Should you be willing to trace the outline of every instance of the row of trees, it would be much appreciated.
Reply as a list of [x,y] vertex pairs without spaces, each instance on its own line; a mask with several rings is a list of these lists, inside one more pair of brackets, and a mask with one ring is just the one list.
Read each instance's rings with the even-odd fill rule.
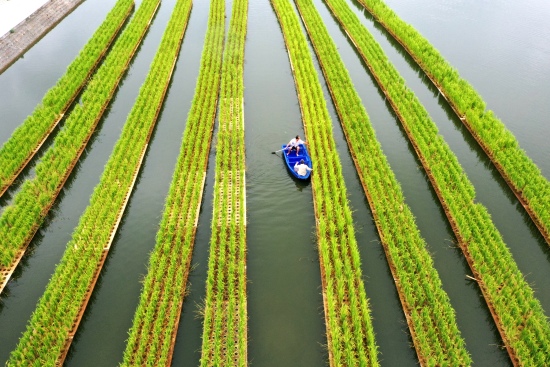
[[340,0],[324,0],[331,5],[331,10],[350,37],[398,116],[443,206],[463,252],[479,285],[513,363],[520,365],[547,365],[550,361],[550,326],[539,301],[534,297],[533,291],[522,275],[484,206],[475,202],[475,190],[449,146],[438,133],[437,127],[412,91],[407,88],[404,81],[376,41],[351,10]]

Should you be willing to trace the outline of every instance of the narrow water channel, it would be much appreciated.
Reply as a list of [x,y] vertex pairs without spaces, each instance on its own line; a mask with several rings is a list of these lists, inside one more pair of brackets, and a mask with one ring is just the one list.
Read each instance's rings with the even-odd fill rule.
[[315,239],[315,227],[311,186],[294,180],[286,170],[280,153],[271,154],[297,134],[304,135],[295,87],[284,42],[277,19],[268,1],[250,1],[249,8],[248,34],[245,55],[245,129],[247,172],[247,238],[248,256],[247,260],[249,321],[249,360],[252,366],[320,366],[326,363],[327,357],[324,345],[326,341],[322,304],[320,271]]
[[[210,251],[211,225],[213,210],[213,189],[215,181],[215,165],[218,121],[216,119],[213,132],[205,185],[192,258],[191,269],[188,281],[188,293],[185,298],[176,338],[172,363],[173,366],[200,366],[203,326],[203,319],[201,313],[206,295],[206,281]],[[202,32],[198,39],[203,40],[207,30],[208,17],[211,4],[205,0],[194,4],[192,17],[197,16]],[[225,3],[226,23],[226,33],[229,26],[231,11],[230,1]],[[195,39],[196,45],[202,53],[203,43]],[[196,84],[194,80],[193,91]]]

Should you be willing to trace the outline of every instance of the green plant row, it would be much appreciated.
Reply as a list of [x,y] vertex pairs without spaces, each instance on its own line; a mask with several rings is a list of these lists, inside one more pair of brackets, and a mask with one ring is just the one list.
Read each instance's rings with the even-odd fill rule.
[[243,102],[244,94],[243,80],[244,76],[244,50],[247,27],[248,0],[234,0],[228,35],[224,51],[221,78],[219,125],[217,136],[212,228],[206,288],[201,358],[200,365],[204,367],[211,366],[247,366],[247,306],[246,283],[246,215],[244,114]]
[[156,9],[142,6],[122,33],[81,96],[81,103],[75,106],[60,132],[56,136],[53,143],[36,166],[36,177],[23,183],[21,191],[14,197],[14,203],[6,208],[0,217],[0,266],[9,267],[16,265],[29,242],[40,227],[69,175],[78,160],[117,89],[117,87],[147,30]]
[[378,349],[376,344],[368,302],[364,287],[357,243],[355,238],[353,222],[340,162],[333,136],[332,124],[321,87],[306,40],[294,9],[288,0],[271,0],[278,17],[287,47],[296,85],[311,157],[314,164],[314,170],[311,177],[316,223],[326,325],[329,362],[331,366],[379,366]]
[[[33,364],[51,365],[62,364],[97,280],[132,190],[153,128],[163,101],[177,56],[186,18],[182,16],[181,23],[172,22],[167,30],[136,102],[129,115],[120,137],[107,163],[103,174],[91,197],[89,205],[80,219],[66,250],[34,312],[16,349],[12,353],[7,365],[14,366]],[[160,4],[159,0],[144,0],[126,31],[143,33],[144,28],[135,26],[141,24],[146,28]]]
[[380,46],[347,5],[342,0],[325,0],[353,42],[395,110],[425,169],[444,208],[466,258],[479,285],[512,360],[515,365],[536,366],[548,365],[550,361],[550,326],[539,301],[534,296],[534,292],[523,277],[485,207],[475,202],[475,190],[450,148],[439,134],[436,126],[412,91],[407,88],[403,79],[392,65]]
[[[159,365],[170,366],[182,305],[186,291],[187,283],[208,161],[213,128],[215,119],[219,90],[225,28],[225,0],[211,1],[208,26],[203,49],[199,74],[194,97],[187,120],[179,156],[165,205],[163,216],[156,238],[156,245],[149,262],[148,270],[124,354],[123,366]],[[184,2],[178,2],[177,6],[184,7]]]
[[459,73],[444,58],[414,27],[400,19],[398,15],[381,0],[358,0],[368,10],[407,51],[430,78],[448,101],[462,121],[485,151],[523,204],[547,241],[550,245],[550,183],[542,174],[540,170],[521,147],[516,139],[500,119],[496,117],[492,111],[486,109],[486,105],[482,98],[468,82],[460,77]]
[[340,57],[337,49],[312,1],[308,0],[295,0],[317,55],[339,116],[352,155],[370,205],[397,288],[421,366],[463,366],[470,365],[471,361],[457,326],[454,311],[436,270],[426,244],[417,227],[413,215],[405,201],[401,188],[383,152],[362,102]]
[[41,102],[35,109],[13,133],[9,140],[4,143],[0,149],[0,197],[5,192],[36,153],[40,147],[57,125],[88,80],[107,51],[129,16],[134,6],[134,0],[118,0],[103,22],[75,59],[68,67],[65,73],[50,90],[46,93]]

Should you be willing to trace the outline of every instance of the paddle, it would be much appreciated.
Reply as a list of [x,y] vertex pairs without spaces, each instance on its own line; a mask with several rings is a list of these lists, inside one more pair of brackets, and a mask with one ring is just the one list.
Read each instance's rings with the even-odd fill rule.
[[288,148],[284,148],[276,151],[271,152],[272,154],[276,154],[276,153],[287,149]]

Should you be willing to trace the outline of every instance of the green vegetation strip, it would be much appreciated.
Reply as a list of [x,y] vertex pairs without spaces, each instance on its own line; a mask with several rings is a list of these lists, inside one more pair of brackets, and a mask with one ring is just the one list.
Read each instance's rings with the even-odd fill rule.
[[321,87],[306,40],[296,14],[288,0],[272,0],[272,4],[279,19],[287,47],[294,76],[304,124],[314,168],[311,178],[316,222],[329,357],[330,366],[379,366],[378,354],[367,297],[364,287],[357,244],[341,166],[333,136],[332,124]]
[[[7,365],[14,366],[33,364],[48,365],[62,364],[79,324],[113,240],[128,201],[140,167],[153,129],[162,105],[177,57],[187,18],[178,13],[180,19],[169,23],[147,77],[141,89],[137,100],[129,115],[120,137],[107,163],[103,174],[91,197],[89,205],[80,219],[66,250],[34,312],[16,349],[12,353]],[[144,0],[136,14],[136,18],[148,24],[159,5],[159,0]],[[128,29],[133,28],[131,23]]]
[[[149,365],[164,366],[170,365],[186,288],[204,185],[218,98],[222,60],[225,28],[225,9],[224,0],[211,1],[208,27],[202,54],[200,70],[194,97],[188,117],[178,160],[165,205],[165,209],[156,240],[155,249],[151,256],[146,277],[124,355],[123,366]],[[186,2],[180,1],[177,6],[182,8]]]
[[424,71],[448,102],[487,154],[531,217],[548,243],[550,245],[550,183],[542,174],[540,170],[520,147],[518,142],[502,121],[497,118],[492,111],[486,109],[486,105],[482,98],[468,82],[460,77],[459,73],[444,58],[417,30],[401,19],[382,0],[358,0],[405,49]]
[[21,190],[14,198],[14,204],[6,207],[0,218],[0,273],[1,277],[0,292],[4,288],[34,235],[41,225],[87,144],[117,88],[147,30],[159,4],[158,0],[154,8],[149,1],[142,5],[116,42],[81,97],[81,103],[76,105],[61,131],[57,135],[52,146],[46,152],[36,167],[36,177],[24,183]]
[[436,126],[416,97],[406,86],[404,81],[390,62],[380,46],[347,5],[341,0],[325,0],[355,45],[397,114],[423,165],[441,202],[462,250],[481,289],[493,318],[514,365],[539,366],[550,364],[550,326],[539,301],[534,296],[534,292],[523,277],[485,207],[475,202],[475,190],[450,148],[438,133]]
[[65,74],[58,80],[56,85],[47,92],[42,101],[17,129],[13,133],[9,140],[4,143],[0,150],[0,195],[1,197],[29,162],[61,120],[68,109],[86,83],[109,48],[118,33],[129,16],[134,6],[134,0],[119,0],[92,37],[69,66]]
[[371,208],[398,292],[421,366],[463,366],[470,365],[471,361],[457,326],[454,312],[426,246],[415,223],[414,217],[406,203],[402,191],[376,138],[375,132],[336,47],[311,0],[297,0],[296,3],[317,55],[339,116],[349,147]]
[[221,79],[219,126],[217,137],[213,216],[204,313],[204,321],[201,366],[247,366],[247,307],[246,284],[246,213],[244,116],[243,95],[244,51],[247,23],[248,0],[234,0],[229,30],[224,52]]

